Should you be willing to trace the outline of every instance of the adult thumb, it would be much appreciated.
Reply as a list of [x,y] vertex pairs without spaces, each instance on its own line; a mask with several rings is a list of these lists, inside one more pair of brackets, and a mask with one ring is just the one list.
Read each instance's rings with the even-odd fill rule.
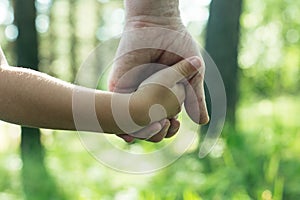
[[199,57],[195,56],[181,61],[170,67],[164,69],[156,73],[144,81],[140,86],[141,87],[144,85],[151,83],[161,84],[171,88],[179,82],[181,81],[188,80],[198,72],[202,65],[201,59]]
[[[188,58],[172,66],[172,68],[182,76],[182,78],[184,78],[188,79],[192,76],[196,74],[200,68],[201,68],[202,64],[201,58],[197,56],[193,56],[193,57]],[[177,82],[179,81],[181,80],[177,80]],[[180,79],[180,77],[177,78]]]
[[196,56],[194,56],[187,59],[181,61],[170,67],[165,69],[158,72],[158,76],[156,76],[156,79],[161,81],[169,87],[172,87],[177,83],[184,80],[188,80],[188,79],[196,74],[201,67],[202,63],[200,58]]

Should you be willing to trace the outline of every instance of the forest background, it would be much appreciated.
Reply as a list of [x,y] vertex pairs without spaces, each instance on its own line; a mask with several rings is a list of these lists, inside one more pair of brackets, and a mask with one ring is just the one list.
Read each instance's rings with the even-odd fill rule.
[[[300,126],[299,122],[300,104],[300,69],[300,1],[284,0],[211,0],[181,0],[180,5],[183,21],[192,35],[211,55],[222,73],[228,98],[228,113],[225,126],[216,146],[207,157],[199,159],[197,145],[187,151],[180,159],[170,166],[151,174],[139,175],[125,174],[111,169],[100,164],[84,149],[76,132],[28,129],[0,121],[0,200],[47,199],[114,199],[118,200],[151,199],[155,200],[164,199],[223,199],[259,199],[263,200],[300,199]],[[70,82],[74,81],[78,68],[92,50],[98,45],[121,33],[124,23],[124,14],[123,0],[29,0],[25,3],[20,0],[0,0],[0,42],[10,64],[17,66],[22,60],[19,52],[22,47],[20,30],[26,30],[38,39],[36,43],[33,37],[31,49],[36,48],[36,56],[31,63],[36,63],[40,71]],[[154,149],[168,142],[158,144],[148,144],[144,142],[138,142],[126,148]],[[31,15],[35,18],[32,24],[22,21],[22,16]],[[215,49],[220,50],[221,54],[216,53]],[[103,83],[100,88],[107,88]]]

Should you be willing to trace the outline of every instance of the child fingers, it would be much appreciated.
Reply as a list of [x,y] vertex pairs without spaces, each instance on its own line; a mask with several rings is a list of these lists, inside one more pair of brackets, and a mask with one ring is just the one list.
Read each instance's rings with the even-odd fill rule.
[[180,127],[180,123],[176,118],[172,118],[170,121],[171,124],[168,131],[167,136],[166,134],[165,138],[170,138],[174,136],[178,131]]

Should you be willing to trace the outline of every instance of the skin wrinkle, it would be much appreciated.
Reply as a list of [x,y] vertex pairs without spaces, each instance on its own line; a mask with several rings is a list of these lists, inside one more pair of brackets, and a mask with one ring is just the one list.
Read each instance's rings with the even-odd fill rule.
[[141,15],[155,16],[166,17],[178,16],[180,15],[179,8],[178,10],[179,1],[177,0],[161,0],[157,1],[143,0],[125,0],[125,7],[128,12],[127,13],[126,17],[129,17]]
[[[98,132],[103,132],[97,127],[76,127],[73,114],[73,98],[74,92],[83,89],[79,100],[84,100],[77,102],[80,108],[75,108],[84,111],[86,105],[96,107],[96,115],[102,119],[95,119],[102,121],[101,125],[105,133],[122,134],[123,132],[115,123],[111,108],[111,103],[112,93],[76,86],[52,77],[46,74],[25,68],[5,66],[1,68],[0,79],[0,119],[8,122],[31,127],[70,130],[76,130]],[[143,89],[138,90],[134,93],[136,98],[137,103],[132,106],[136,109],[133,113],[140,120],[146,121],[148,110],[145,109],[151,105],[160,104],[165,105],[171,97],[167,95],[173,87],[177,87],[175,82],[167,89],[159,86],[154,87],[150,85]],[[178,107],[178,103],[175,98],[165,107],[168,111],[169,117],[177,115]],[[182,67],[192,69],[187,60],[177,64],[166,70],[175,70],[179,72],[183,72]],[[170,77],[170,80],[166,80],[160,73],[165,74],[170,74],[166,71],[163,71],[154,76],[159,81],[177,81],[177,77]],[[121,102],[127,106],[126,101],[129,94],[115,94],[121,98]],[[90,101],[85,97],[91,97],[95,98],[96,105],[87,105]],[[87,113],[79,113],[83,114],[83,118],[88,117]],[[145,112],[140,115],[135,114],[141,112],[142,108]],[[188,76],[194,71],[189,71],[188,74],[182,74]],[[156,128],[162,127],[160,124],[156,124]],[[180,104],[183,103],[184,98],[181,98]],[[139,103],[139,109],[134,107]],[[135,136],[140,136],[137,132]],[[184,91],[179,92],[184,94]],[[160,117],[165,119],[165,116]],[[160,140],[156,138],[156,141]]]
[[[160,16],[157,20],[153,19],[156,17],[142,16],[137,16],[135,17],[131,17],[131,18],[126,20],[126,25],[129,24],[130,24],[130,28],[132,28],[132,29],[136,28],[153,27],[159,27],[164,26],[164,27],[169,29],[176,30],[179,28],[179,24],[182,24],[181,18],[176,17],[172,17],[168,18],[166,17],[161,19]],[[129,28],[128,26],[125,26],[125,28]]]
[[[129,70],[130,70],[136,66],[136,62],[143,62],[142,64],[154,62],[155,63],[159,63],[168,66],[170,66],[185,58],[180,57],[168,52],[166,48],[176,49],[186,58],[195,55],[200,56],[200,53],[194,40],[188,32],[182,22],[179,10],[179,0],[125,0],[126,20],[124,31],[136,31],[137,38],[131,34],[130,37],[132,37],[128,40],[126,33],[122,35],[121,41],[123,40],[128,43],[121,42],[118,49],[120,54],[122,50],[126,52],[136,46],[149,46],[149,41],[153,41],[151,46],[161,46],[164,44],[163,50],[157,49],[155,53],[152,53],[154,50],[144,49],[143,53],[136,51],[130,53],[140,55],[137,61],[125,55],[120,59],[128,63],[127,66],[122,65],[122,61],[119,65],[117,62],[114,67],[115,71],[112,72],[109,81],[109,86],[110,90],[114,89],[113,84]],[[173,40],[169,40],[175,37],[171,34],[172,38],[162,34],[168,41],[163,38],[160,42],[156,39],[161,38],[152,33],[152,28],[155,30],[164,30],[176,31],[180,34],[185,34],[180,36],[187,39],[183,41],[184,45],[193,45],[191,46],[183,47],[182,42]],[[185,107],[190,107],[188,114],[190,116],[194,116],[192,107],[193,109],[196,105],[200,109],[206,107],[198,104],[205,103],[202,99],[203,93],[196,91],[199,101],[193,104],[186,104]],[[126,85],[130,85],[130,90],[134,90],[134,85],[139,86],[136,84],[141,82],[141,78],[147,78],[146,74],[143,70],[139,75],[139,80],[135,79],[128,79]],[[171,123],[170,130],[177,130],[179,127],[179,122],[172,118]],[[170,10],[174,10],[173,15],[166,17],[164,17],[161,9]],[[203,115],[208,115],[206,110],[201,110]],[[149,56],[150,54],[152,58],[145,58],[145,56]],[[123,88],[119,90],[125,91],[127,89]],[[199,84],[203,85],[203,82],[199,81]],[[124,70],[115,70],[119,68]],[[141,34],[144,37],[140,38]],[[142,29],[150,27],[147,29]]]
[[[163,23],[166,28],[171,29],[182,31],[186,34],[189,34],[185,30],[180,19],[180,13],[178,7],[179,0],[158,0],[154,1],[142,0],[129,0],[125,1],[126,9],[132,9],[132,12],[126,12],[132,15],[126,15],[126,22],[129,22],[134,19],[136,20],[140,19],[142,23],[139,25],[146,26],[154,26],[157,22],[157,27],[161,27]],[[150,60],[155,60],[157,57],[159,60],[159,62],[168,62],[168,57],[172,57],[171,65],[175,63],[175,60],[179,61],[181,59],[177,57],[169,55],[167,56],[168,52],[161,50],[150,54]],[[173,41],[166,45],[171,45],[176,41]],[[132,86],[129,90],[135,90]],[[126,28],[129,24],[130,27],[130,23],[126,23]],[[127,62],[129,65],[131,61],[127,60]],[[139,26],[138,21],[136,21],[138,26]],[[152,16],[146,16],[150,14]],[[131,6],[136,6],[134,7],[129,7]],[[144,23],[148,21],[148,23]],[[202,98],[200,101],[202,102]],[[150,71],[152,70],[147,70]]]

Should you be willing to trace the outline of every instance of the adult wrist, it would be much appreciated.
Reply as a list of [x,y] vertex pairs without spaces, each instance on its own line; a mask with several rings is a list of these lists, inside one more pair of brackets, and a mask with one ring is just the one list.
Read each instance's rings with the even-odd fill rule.
[[167,17],[180,17],[179,6],[179,0],[125,0],[126,17],[129,18],[139,16],[148,16]]
[[157,26],[163,26],[169,29],[180,29],[177,27],[182,25],[179,8],[179,4],[178,0],[125,0],[126,18],[126,28],[130,30],[132,28],[150,27]]

